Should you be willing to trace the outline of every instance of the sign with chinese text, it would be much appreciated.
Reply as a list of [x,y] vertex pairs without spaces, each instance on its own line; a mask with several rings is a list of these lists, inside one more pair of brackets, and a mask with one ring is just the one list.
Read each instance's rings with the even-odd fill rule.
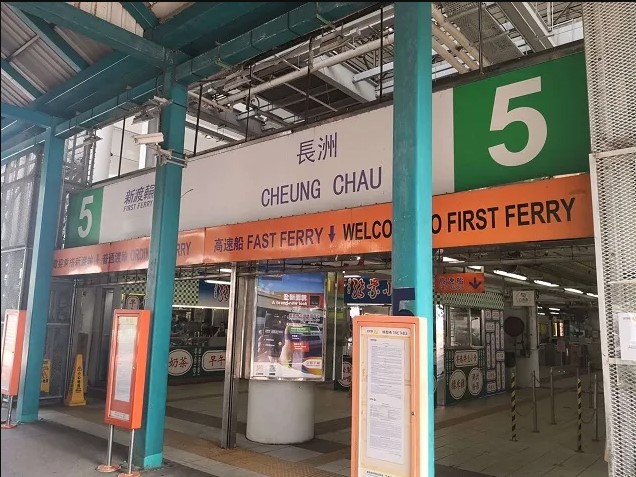
[[[63,276],[144,269],[148,268],[150,237],[143,237],[137,239],[94,245],[61,249],[55,251],[53,265],[53,276]],[[203,263],[204,253],[204,239],[205,231],[201,229],[179,233],[177,248],[177,266],[183,266]]]
[[[485,327],[484,337],[485,341],[485,345],[484,349],[486,360],[486,394],[494,394],[505,390],[505,376],[504,329],[503,325],[504,321],[504,314],[502,310],[488,309],[482,311]],[[502,357],[502,354],[504,359],[497,359]]]
[[353,319],[352,424],[351,476],[376,476],[409,477],[415,475],[427,475],[433,462],[428,437],[434,423],[429,421],[433,404],[428,390],[434,390],[434,375],[425,371],[433,369],[429,364],[430,356],[426,330],[420,326],[425,321],[417,317],[360,316]]
[[435,293],[485,293],[485,277],[483,273],[448,273],[446,274],[435,274]]
[[105,414],[105,423],[129,429],[141,428],[145,383],[148,345],[150,329],[150,310],[114,310],[112,330]]
[[43,362],[41,380],[41,384],[40,391],[45,393],[49,393],[50,391],[51,364],[51,359],[44,359]]
[[535,306],[535,290],[512,290],[513,306],[516,307],[531,307]]
[[18,310],[6,310],[4,326],[2,331],[1,390],[3,395],[10,396],[16,396],[18,392],[21,368],[22,352],[23,348],[26,319],[26,311]]
[[[389,105],[263,141],[230,147],[193,158],[183,173],[180,230],[226,225],[240,221],[248,222],[392,202],[393,107]],[[589,123],[584,54],[578,53],[495,75],[433,93],[433,194],[439,195],[534,179],[588,171]],[[154,197],[154,171],[104,186],[73,194],[69,201],[66,238],[69,247],[125,240],[149,235]],[[250,187],[243,187],[246,171],[250,172]],[[473,217],[474,226],[483,223]],[[479,216],[485,220],[487,211]]]
[[391,305],[392,291],[391,280],[384,280],[375,278],[357,277],[345,278],[344,287],[344,300],[345,304],[367,305]]
[[462,349],[445,348],[445,370],[447,378],[446,383],[446,404],[449,405],[462,400],[477,398],[482,396],[486,390],[486,362],[484,348],[468,350]]
[[287,379],[322,380],[324,376],[324,361],[326,341],[324,333],[326,312],[324,299],[326,278],[323,272],[313,274],[288,274],[277,277],[260,276],[257,281],[257,298],[252,349],[251,377],[258,379]]

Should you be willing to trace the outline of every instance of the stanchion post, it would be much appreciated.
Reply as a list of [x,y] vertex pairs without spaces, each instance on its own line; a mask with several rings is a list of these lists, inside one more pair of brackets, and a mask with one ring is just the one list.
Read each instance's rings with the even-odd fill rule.
[[106,464],[99,465],[96,469],[98,472],[105,473],[110,473],[119,470],[119,466],[112,466],[112,448],[114,437],[114,427],[111,423],[109,426],[109,435],[107,451],[107,460]]
[[553,425],[557,424],[556,423],[555,410],[555,397],[554,392],[553,371],[553,367],[550,367],[550,396],[551,416],[551,420],[550,424]]
[[13,395],[9,395],[7,414],[7,421],[0,426],[4,429],[12,429],[18,426],[16,425],[18,424],[12,424],[11,421],[12,414],[13,400]]
[[588,357],[587,369],[588,373],[588,385],[589,403],[589,407],[592,408],[593,406],[592,384],[592,381],[591,364]]
[[594,431],[594,436],[593,441],[599,441],[599,422],[598,399],[598,390],[597,373],[594,373],[594,399],[593,403],[594,413],[595,424]]
[[512,431],[511,440],[513,441],[517,441],[516,424],[516,376],[514,371],[511,376],[511,433]]
[[579,377],[578,368],[577,369],[577,452],[582,452],[582,382]]
[[532,372],[532,389],[533,411],[533,428],[532,433],[539,433],[538,426],[538,414],[536,394],[536,372],[534,369]]
[[130,440],[128,459],[127,466],[127,473],[120,473],[118,477],[137,477],[141,476],[139,472],[133,472],[132,469],[133,453],[134,443],[135,429],[131,429]]

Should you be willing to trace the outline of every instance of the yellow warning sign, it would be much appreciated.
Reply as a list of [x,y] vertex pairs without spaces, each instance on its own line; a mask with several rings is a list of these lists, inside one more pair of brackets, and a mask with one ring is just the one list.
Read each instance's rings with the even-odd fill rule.
[[51,359],[44,359],[43,362],[41,381],[41,392],[50,393],[50,385],[51,363]]
[[83,363],[82,354],[77,354],[75,360],[74,368],[69,390],[65,400],[65,405],[70,406],[77,406],[86,405],[86,401],[84,395],[84,382]]

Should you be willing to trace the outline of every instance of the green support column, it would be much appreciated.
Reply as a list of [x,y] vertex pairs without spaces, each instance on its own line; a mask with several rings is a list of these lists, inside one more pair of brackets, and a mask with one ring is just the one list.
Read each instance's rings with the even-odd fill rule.
[[433,327],[435,317],[433,313],[432,214],[432,79],[431,56],[431,4],[420,2],[395,3],[394,103],[393,146],[393,240],[392,251],[393,309],[396,314],[413,314],[423,319],[430,352],[421,363],[429,369],[421,370],[420,380],[429,397],[428,414],[428,441],[423,443],[422,452],[428,452],[429,469],[421,469],[422,475],[434,476],[434,425],[433,402],[434,389],[433,374]]
[[[182,167],[172,163],[157,164],[155,175],[155,188],[148,273],[146,293],[146,308],[152,310],[152,317],[145,399],[143,426],[136,434],[135,445],[135,464],[143,468],[157,468],[162,465],[168,372],[168,366],[176,258],[182,178]],[[175,82],[173,73],[164,75],[164,90],[168,99],[172,101],[162,112],[160,129],[164,136],[163,149],[172,151],[172,158],[183,158],[183,152],[187,99],[187,91],[185,87]]]
[[25,333],[25,342],[22,358],[22,370],[19,389],[16,420],[25,423],[38,421],[41,376],[47,327],[53,259],[57,230],[60,206],[61,190],[63,182],[64,140],[54,136],[52,128],[48,128],[46,134],[43,158],[39,183],[38,201],[27,302],[27,309]]

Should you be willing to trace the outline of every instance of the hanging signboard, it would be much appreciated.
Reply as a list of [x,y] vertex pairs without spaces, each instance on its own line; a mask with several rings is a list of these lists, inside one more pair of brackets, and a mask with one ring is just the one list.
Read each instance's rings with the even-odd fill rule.
[[[179,230],[233,224],[237,217],[248,222],[392,202],[393,107],[389,105],[269,139],[211,152],[189,161],[183,176]],[[433,194],[438,195],[572,173],[587,172],[590,135],[584,53],[578,53],[523,67],[434,93],[432,104],[433,126]],[[70,247],[125,240],[150,235],[154,199],[154,171],[72,195],[69,200],[66,240]],[[245,171],[250,171],[250,186],[235,193],[245,180]]]
[[115,310],[113,318],[105,415],[105,423],[128,429],[137,429],[141,427],[144,396],[147,356],[150,327],[150,310]]
[[[148,268],[150,237],[142,237],[123,241],[56,250],[54,254],[53,271],[53,276],[63,276],[146,269]],[[204,255],[204,229],[179,232],[178,239],[176,265],[182,266],[202,264]]]
[[391,280],[384,280],[375,278],[357,277],[345,278],[344,289],[344,300],[345,304],[358,305],[390,305],[392,302],[392,284]]
[[[413,317],[361,316],[354,319],[353,384],[351,475],[362,477],[407,477],[427,474],[432,463],[428,437],[434,423],[429,420],[430,399],[426,381],[420,381],[428,369],[432,370],[426,332],[422,327],[423,319]],[[432,382],[430,388],[432,394],[433,387]]]
[[485,278],[483,273],[448,273],[446,274],[436,274],[434,277],[436,293],[485,293]]
[[535,290],[512,290],[513,306],[516,307],[531,307],[535,306]]
[[[593,237],[593,230],[590,181],[589,174],[577,175],[433,197],[433,248],[502,244]],[[391,251],[392,225],[392,204],[381,204],[371,206],[249,223],[207,228],[205,238],[205,262],[211,263],[357,254]]]
[[257,288],[256,318],[254,322],[251,375],[255,379],[324,380],[325,332],[325,273],[314,274],[290,274],[279,277],[258,277]]
[[10,396],[17,396],[20,377],[26,318],[26,311],[22,310],[6,310],[4,326],[2,333],[2,344],[1,385],[1,391],[3,395]]

